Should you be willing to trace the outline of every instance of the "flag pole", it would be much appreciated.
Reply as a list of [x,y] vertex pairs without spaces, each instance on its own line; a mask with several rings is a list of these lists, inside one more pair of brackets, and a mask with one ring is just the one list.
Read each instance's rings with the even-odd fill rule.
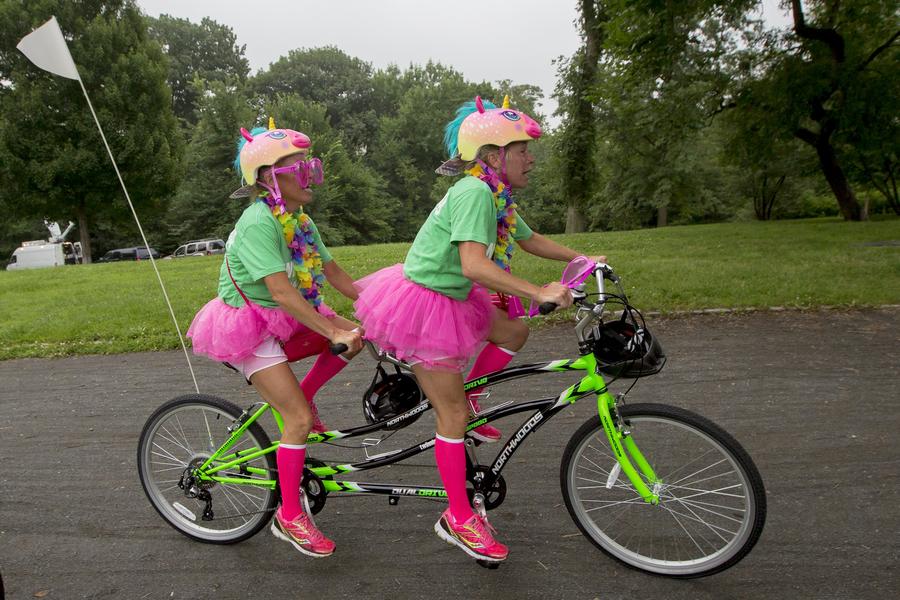
[[16,47],[32,62],[40,68],[59,76],[77,80],[86,99],[89,108],[111,161],[147,251],[181,344],[196,391],[199,395],[199,388],[182,333],[166,290],[145,234],[118,167],[79,73],[55,17],[53,15],[48,21],[24,37]]
[[166,303],[177,332],[186,359],[196,392],[200,393],[197,381],[190,359],[184,338],[159,271],[143,229],[124,182],[99,121],[79,73],[77,79],[84,95],[107,152],[109,156],[125,196],[138,228],[160,286]]

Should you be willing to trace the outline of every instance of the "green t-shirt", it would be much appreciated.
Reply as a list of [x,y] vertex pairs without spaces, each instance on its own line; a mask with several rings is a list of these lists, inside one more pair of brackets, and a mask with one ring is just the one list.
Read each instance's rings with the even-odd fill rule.
[[[226,243],[226,255],[232,276],[246,296],[253,302],[268,307],[277,307],[263,279],[269,275],[284,271],[293,285],[297,284],[290,252],[283,234],[281,225],[264,202],[254,201],[243,213],[237,222]],[[218,295],[225,303],[235,307],[243,306],[244,302],[231,280],[224,260],[220,272]],[[333,260],[331,254],[322,242],[318,229],[310,220],[315,241],[324,263]]]
[[[466,299],[473,283],[463,275],[457,243],[467,241],[473,241],[487,245],[487,256],[492,258],[497,236],[497,212],[489,186],[476,177],[466,176],[454,184],[440,202],[436,205],[419,231],[407,255],[404,267],[404,275],[413,282],[453,298],[462,300]],[[532,231],[521,216],[517,215],[516,230],[512,238],[517,241],[530,239]]]

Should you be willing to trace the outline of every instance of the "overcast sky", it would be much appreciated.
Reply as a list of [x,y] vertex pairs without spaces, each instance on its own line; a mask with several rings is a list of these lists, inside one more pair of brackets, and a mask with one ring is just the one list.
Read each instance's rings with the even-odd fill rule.
[[[511,0],[501,3],[487,3],[417,0],[257,0],[253,2],[230,0],[137,0],[144,13],[155,17],[163,13],[197,22],[206,16],[233,29],[240,44],[245,45],[252,72],[264,68],[293,49],[332,45],[379,68],[394,64],[404,68],[411,64],[424,64],[430,59],[455,68],[471,81],[511,79],[514,84],[534,84],[542,88],[545,98],[541,111],[549,118],[556,106],[550,97],[556,84],[556,68],[552,62],[559,56],[571,56],[579,45],[575,0]],[[778,26],[788,19],[775,0],[766,0],[765,17]]]

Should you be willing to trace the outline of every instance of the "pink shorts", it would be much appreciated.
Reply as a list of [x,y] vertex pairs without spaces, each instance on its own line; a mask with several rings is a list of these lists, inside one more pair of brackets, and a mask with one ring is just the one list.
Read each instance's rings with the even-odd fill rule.
[[287,357],[280,343],[273,337],[269,337],[257,346],[253,351],[252,355],[242,361],[228,363],[242,374],[249,381],[252,375],[261,370],[283,362],[287,362]]

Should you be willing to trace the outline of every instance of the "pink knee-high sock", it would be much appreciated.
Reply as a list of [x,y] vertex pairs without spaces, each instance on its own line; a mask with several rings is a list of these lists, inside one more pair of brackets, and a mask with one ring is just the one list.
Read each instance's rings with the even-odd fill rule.
[[[503,369],[516,356],[516,351],[509,350],[488,342],[477,357],[466,379],[468,381],[486,374]],[[474,394],[478,394],[478,388],[474,388],[466,395],[475,406],[475,410],[478,410],[477,403],[470,397]]]
[[466,491],[466,470],[465,451],[463,439],[450,439],[436,434],[435,445],[435,454],[438,470],[448,496],[450,512],[457,523],[462,523],[469,519],[473,513]]
[[341,355],[334,356],[327,350],[318,355],[319,356],[311,369],[300,383],[301,389],[308,402],[312,402],[313,398],[320,388],[345,367],[348,363],[348,359]]
[[278,470],[278,476],[282,500],[282,516],[288,520],[293,520],[302,510],[299,493],[305,459],[306,445],[294,445],[281,443],[276,452],[276,459]]

